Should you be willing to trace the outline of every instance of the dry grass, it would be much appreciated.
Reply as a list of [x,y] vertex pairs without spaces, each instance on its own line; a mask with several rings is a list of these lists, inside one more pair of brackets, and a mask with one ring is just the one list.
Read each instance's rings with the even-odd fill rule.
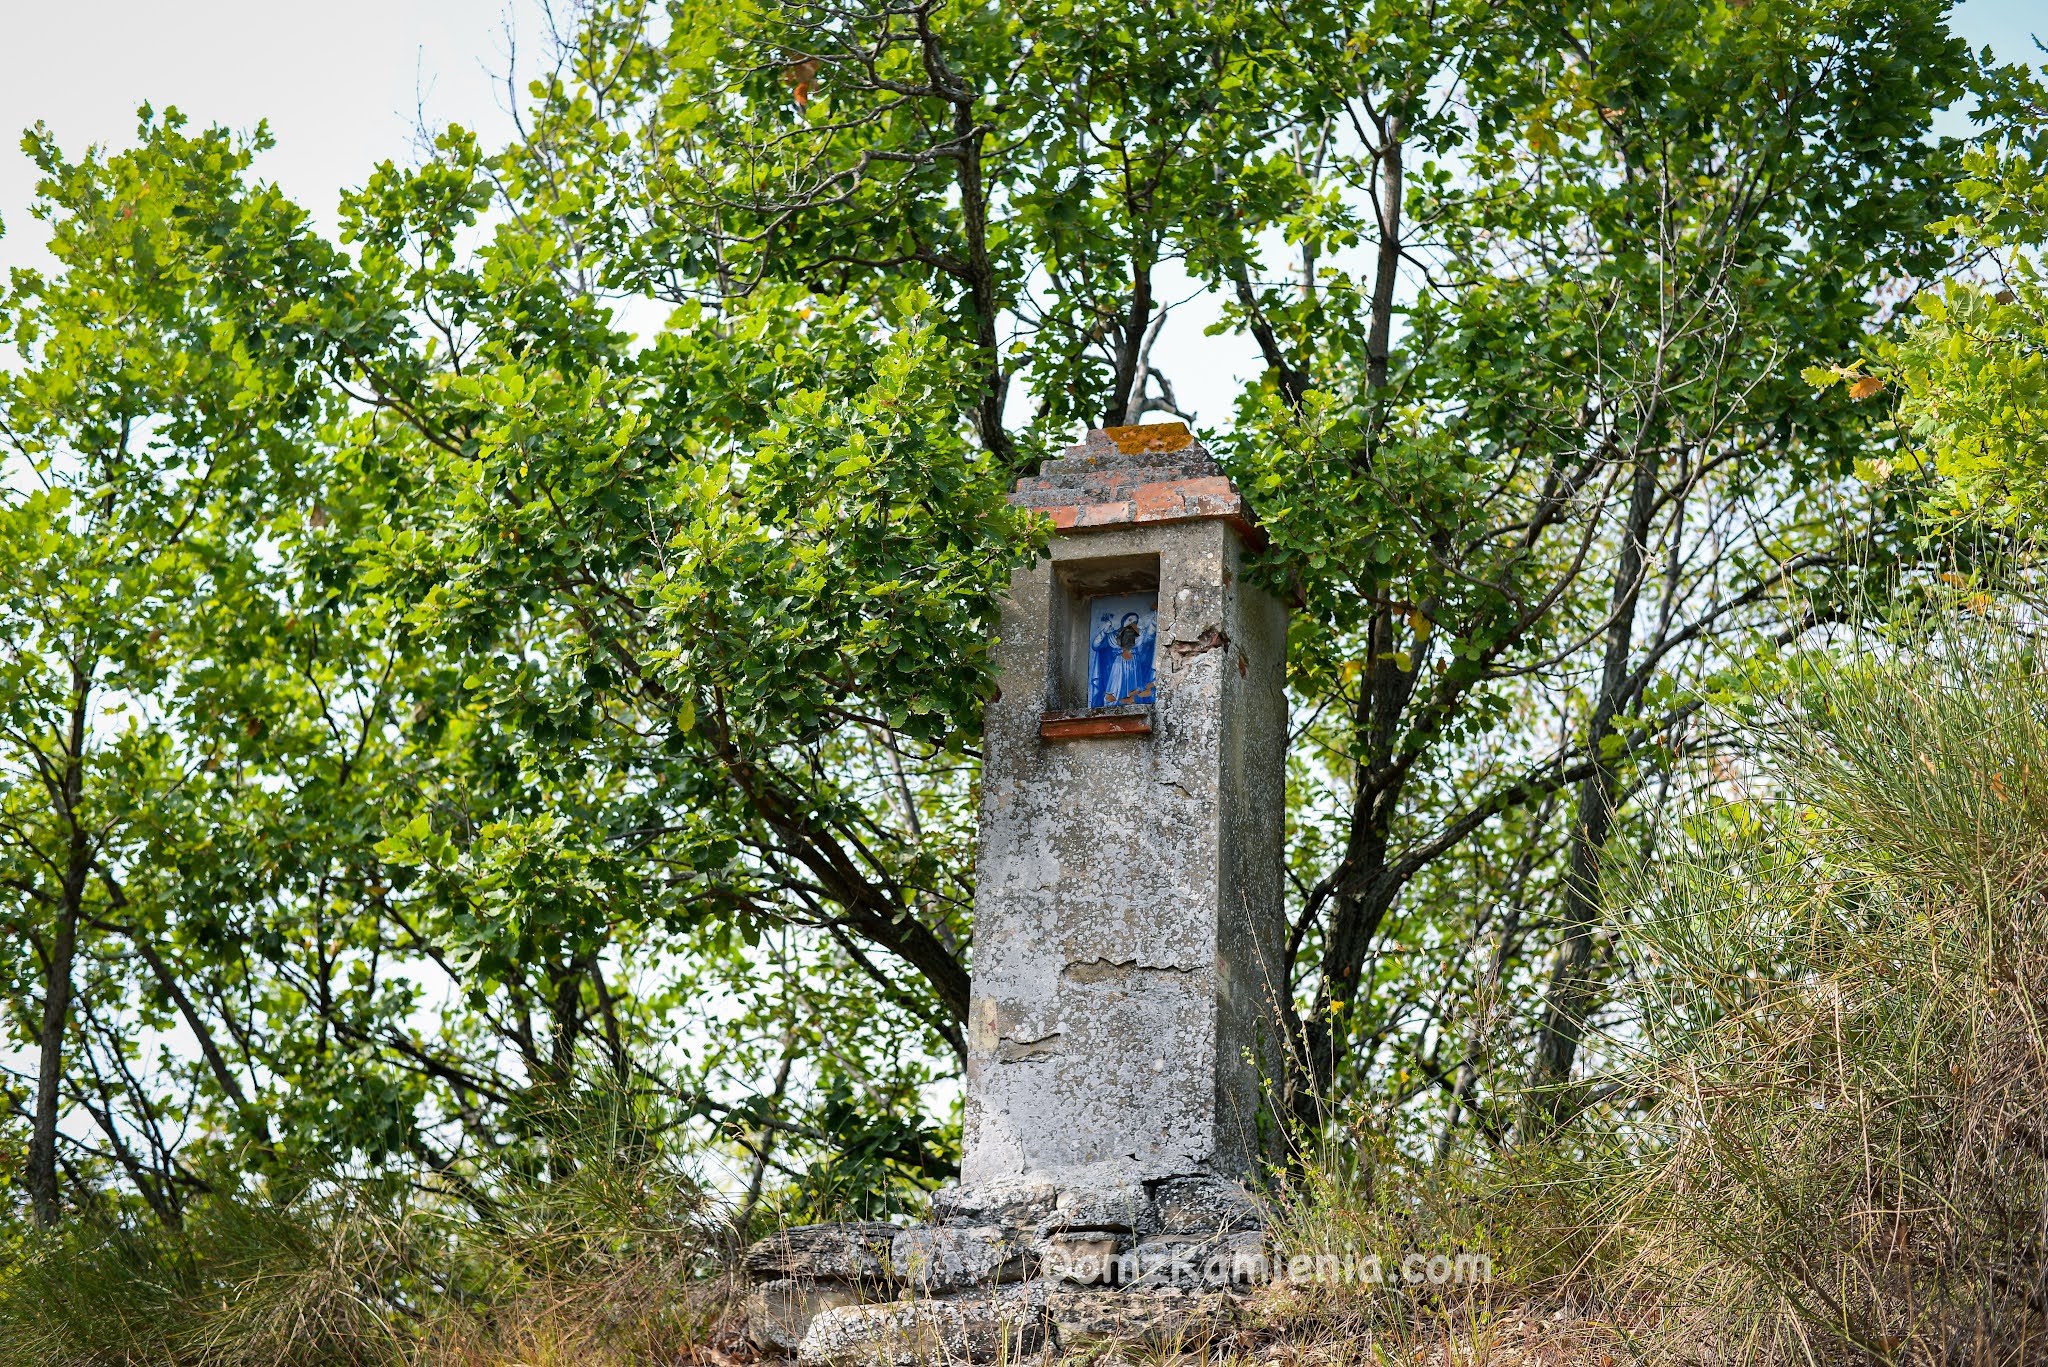
[[594,1145],[567,1173],[543,1180],[509,1174],[492,1186],[497,1202],[486,1217],[434,1193],[400,1192],[346,1180],[310,1183],[288,1200],[262,1200],[260,1194],[215,1197],[196,1203],[178,1232],[145,1225],[76,1226],[0,1274],[0,1367],[513,1367],[605,1367],[685,1362],[726,1337],[731,1283],[720,1271],[722,1231],[689,1181],[659,1158]]
[[2037,648],[2013,627],[1918,640],[1896,662],[1816,670],[1757,730],[1779,790],[1771,801],[1707,815],[1677,857],[1635,886],[1630,940],[1639,976],[1637,1094],[1655,1100],[1638,1132],[1644,1157],[1613,1217],[1627,1226],[1631,1271],[1646,1283],[1687,1286],[1696,1302],[1728,1306],[1721,1318],[1793,1360],[1844,1353],[1879,1362],[2018,1364],[2048,1358],[2048,1258],[2048,773],[2048,693]]
[[619,1268],[610,1279],[529,1287],[520,1294],[474,1312],[447,1314],[407,1349],[404,1360],[411,1367],[642,1367],[648,1364],[715,1362],[732,1350],[744,1352],[733,1319],[734,1287],[728,1278],[675,1278],[673,1269],[649,1266]]

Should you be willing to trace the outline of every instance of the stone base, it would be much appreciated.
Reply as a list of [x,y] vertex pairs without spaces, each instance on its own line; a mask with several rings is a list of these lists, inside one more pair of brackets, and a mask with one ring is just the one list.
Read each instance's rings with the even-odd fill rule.
[[1026,1280],[1032,1269],[1032,1258],[1027,1242],[1010,1229],[993,1225],[923,1226],[905,1228],[896,1234],[891,1247],[892,1270],[915,1294],[938,1295]]
[[1176,1290],[1122,1291],[1063,1289],[1048,1297],[1047,1308],[1054,1338],[1063,1352],[1113,1345],[1127,1345],[1156,1351],[1175,1352],[1200,1348],[1230,1328],[1236,1318],[1237,1297],[1218,1291],[1190,1294]]
[[988,1225],[1045,1233],[1073,1229],[1109,1229],[1138,1234],[1169,1232],[1202,1234],[1263,1228],[1267,1220],[1257,1200],[1238,1181],[1202,1174],[1136,1181],[1120,1169],[1097,1172],[1082,1170],[1058,1179],[1015,1178],[971,1188],[945,1188],[933,1195],[933,1213],[944,1225]]
[[802,1367],[922,1367],[951,1362],[981,1363],[1012,1362],[1047,1348],[1049,1322],[1044,1315],[986,1300],[912,1301],[826,1310],[813,1320],[799,1347],[798,1360]]
[[1228,1291],[1108,1290],[1035,1282],[1009,1287],[994,1295],[825,1309],[813,1319],[797,1353],[801,1367],[934,1367],[950,1363],[1013,1363],[1030,1356],[1045,1358],[1114,1346],[1169,1352],[1200,1350],[1234,1325],[1240,1299]]
[[747,1303],[750,1336],[764,1352],[795,1353],[804,1367],[910,1367],[914,1363],[1007,1361],[1117,1343],[1154,1349],[1197,1346],[1231,1324],[1241,1290],[1271,1277],[1261,1209],[1237,1183],[1201,1175],[1150,1182],[1011,1182],[970,1191],[944,1190],[933,1199],[938,1225],[899,1227],[868,1223],[809,1226],[785,1230],[749,1249],[743,1265],[759,1281]]

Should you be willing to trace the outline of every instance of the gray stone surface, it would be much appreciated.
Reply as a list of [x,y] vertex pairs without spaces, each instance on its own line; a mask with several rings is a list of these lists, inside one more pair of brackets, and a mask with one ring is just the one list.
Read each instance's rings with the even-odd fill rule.
[[[970,1009],[962,1189],[953,1209],[1015,1224],[975,1192],[1050,1183],[1058,1192],[1050,1227],[1083,1228],[1080,1207],[1125,1201],[1128,1211],[1100,1217],[1106,1227],[1144,1229],[1143,1206],[1124,1195],[1144,1181],[1193,1176],[1248,1177],[1254,1170],[1261,1073],[1276,1060],[1283,792],[1285,611],[1242,579],[1243,506],[1198,445],[1125,457],[1098,433],[1018,493],[1073,528],[1054,538],[1051,560],[1014,575],[997,646],[1003,693],[985,712],[973,995]],[[1044,712],[1071,708],[1071,604],[1139,583],[1155,573],[1158,601],[1157,689],[1150,734],[1046,741],[1039,732]]]
[[1001,1225],[1020,1230],[1034,1230],[1052,1218],[1057,1208],[1059,1189],[1051,1181],[1037,1178],[997,1178],[971,1188],[952,1186],[936,1191],[931,1202],[933,1216],[944,1224]]
[[1089,1232],[1055,1234],[1044,1240],[1041,1262],[1047,1277],[1075,1284],[1086,1285],[1115,1282],[1117,1261],[1122,1248],[1121,1240],[1114,1233]]
[[1123,1278],[1125,1284],[1139,1287],[1198,1286],[1202,1282],[1200,1270],[1205,1259],[1215,1251],[1216,1235],[1162,1234],[1138,1241],[1125,1260],[1131,1275]]
[[749,1339],[763,1353],[795,1354],[812,1319],[822,1311],[857,1304],[860,1298],[858,1287],[842,1282],[820,1282],[779,1278],[754,1287],[745,1299],[746,1326]]
[[1043,1310],[1024,1300],[979,1298],[954,1301],[921,1300],[827,1310],[813,1319],[797,1353],[802,1367],[931,1367],[948,1362],[1012,1362],[1023,1355],[1040,1352],[1048,1343],[1048,1320]]
[[1159,1229],[1179,1233],[1209,1233],[1262,1228],[1266,1222],[1263,1207],[1242,1183],[1223,1178],[1194,1176],[1174,1178],[1157,1184],[1152,1193]]
[[1234,1323],[1237,1307],[1232,1297],[1219,1293],[1192,1295],[1171,1291],[1150,1293],[1070,1288],[1055,1293],[1046,1300],[1055,1338],[1062,1351],[1073,1351],[1114,1344],[1172,1351],[1199,1349]]
[[1158,1214],[1151,1197],[1141,1183],[1123,1179],[1121,1172],[1114,1167],[1103,1173],[1069,1173],[1068,1182],[1060,1191],[1052,1213],[1041,1226],[1049,1230],[1106,1230],[1124,1233],[1151,1233],[1159,1227]]
[[897,1226],[878,1222],[844,1222],[790,1227],[759,1241],[747,1250],[742,1262],[746,1271],[757,1278],[882,1282],[889,1279],[888,1261]]
[[1022,1280],[1030,1271],[1031,1257],[1015,1232],[1000,1225],[972,1226],[920,1227],[899,1231],[892,1245],[893,1272],[919,1294],[937,1294]]
[[1137,1292],[1154,1288],[1212,1289],[1256,1285],[1272,1279],[1272,1260],[1264,1232],[1254,1230],[1213,1234],[1205,1236],[1162,1235],[1140,1242],[1128,1259],[1138,1273],[1126,1283]]

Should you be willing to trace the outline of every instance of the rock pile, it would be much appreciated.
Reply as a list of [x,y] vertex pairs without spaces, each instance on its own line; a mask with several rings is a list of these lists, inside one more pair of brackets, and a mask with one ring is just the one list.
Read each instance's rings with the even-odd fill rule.
[[795,1355],[805,1367],[902,1367],[946,1361],[980,1363],[1065,1352],[1112,1342],[1163,1348],[1196,1346],[1230,1324],[1244,1288],[1269,1276],[1261,1211],[1242,1187],[1219,1178],[1202,1176],[1089,1189],[1026,1181],[941,1194],[934,1202],[935,1225],[837,1223],[786,1229],[749,1249],[743,1265],[755,1282],[747,1303],[749,1333],[762,1352]]

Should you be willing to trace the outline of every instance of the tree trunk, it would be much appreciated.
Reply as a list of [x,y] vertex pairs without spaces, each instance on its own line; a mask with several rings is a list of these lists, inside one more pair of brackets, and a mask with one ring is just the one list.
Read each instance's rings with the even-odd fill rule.
[[1382,146],[1378,151],[1380,182],[1377,195],[1380,234],[1367,353],[1369,386],[1373,391],[1384,387],[1388,378],[1391,337],[1391,317],[1401,249],[1400,239],[1403,184],[1401,121],[1397,115],[1389,115],[1381,121]]
[[63,770],[57,795],[60,815],[69,836],[61,885],[56,931],[45,967],[44,1004],[38,1042],[39,1053],[37,1087],[26,1177],[35,1225],[46,1230],[57,1225],[60,1215],[56,1141],[64,1042],[71,1010],[73,964],[85,886],[90,868],[90,851],[80,809],[83,795],[83,754],[89,682],[84,672],[75,665],[72,672],[73,692]]
[[1649,527],[1656,503],[1659,462],[1654,453],[1639,454],[1613,588],[1600,688],[1587,729],[1587,744],[1597,763],[1579,790],[1563,896],[1562,937],[1553,954],[1551,977],[1531,1070],[1525,1131],[1551,1126],[1562,1112],[1562,1099],[1585,1028],[1585,1020],[1600,983],[1592,967],[1593,930],[1599,914],[1601,865],[1612,826],[1620,755],[1607,753],[1603,743],[1614,734],[1614,717],[1623,710]]
[[1134,393],[1141,384],[1141,366],[1144,350],[1143,343],[1150,324],[1154,305],[1150,272],[1150,248],[1148,243],[1133,262],[1132,290],[1128,312],[1121,321],[1112,392],[1103,420],[1103,426],[1114,426],[1133,420],[1130,413]]
[[998,324],[1002,309],[997,293],[997,277],[988,242],[989,192],[985,181],[983,157],[989,129],[978,120],[976,89],[953,73],[944,57],[928,11],[920,9],[914,17],[925,74],[936,92],[951,105],[954,167],[965,246],[965,269],[950,272],[964,281],[973,312],[972,325],[984,368],[983,386],[975,406],[974,423],[983,446],[1002,467],[1018,467],[1019,457],[1003,422],[1008,379],[1003,367]]
[[1376,612],[1369,634],[1369,667],[1351,723],[1358,760],[1356,790],[1343,861],[1324,882],[1331,911],[1325,931],[1316,1000],[1306,1018],[1290,1020],[1293,1047],[1288,1080],[1288,1109],[1295,1123],[1311,1134],[1320,1126],[1322,1103],[1350,1046],[1355,1019],[1367,996],[1361,975],[1381,925],[1405,881],[1389,862],[1392,828],[1406,782],[1393,762],[1399,720],[1410,702],[1422,661],[1419,652],[1403,670],[1396,658],[1395,618],[1384,608]]
[[72,967],[79,918],[74,898],[67,896],[60,914],[52,951],[45,973],[45,998],[39,1042],[38,1082],[28,1160],[27,1180],[35,1225],[47,1229],[57,1225],[60,1211],[56,1155],[56,1131],[62,1062],[62,1047],[70,1012]]
[[[1391,612],[1383,608],[1374,617],[1370,638],[1371,673],[1363,683],[1353,727],[1358,763],[1358,783],[1343,862],[1328,881],[1334,911],[1327,927],[1316,1002],[1305,1021],[1295,1015],[1291,1000],[1287,1007],[1293,1047],[1288,1080],[1288,1110],[1297,1125],[1312,1133],[1319,1125],[1322,1102],[1350,1045],[1354,1018],[1363,996],[1360,976],[1379,928],[1402,886],[1388,864],[1393,818],[1406,783],[1390,766],[1399,719],[1409,703],[1422,662],[1419,650],[1404,671],[1394,663],[1396,626]],[[1377,121],[1381,144],[1376,150],[1380,179],[1375,198],[1379,237],[1367,351],[1367,392],[1377,396],[1387,383],[1392,318],[1400,258],[1402,176],[1401,119],[1392,113]],[[1239,295],[1250,305],[1249,285],[1240,284]],[[1266,346],[1269,361],[1277,361],[1277,345]]]

